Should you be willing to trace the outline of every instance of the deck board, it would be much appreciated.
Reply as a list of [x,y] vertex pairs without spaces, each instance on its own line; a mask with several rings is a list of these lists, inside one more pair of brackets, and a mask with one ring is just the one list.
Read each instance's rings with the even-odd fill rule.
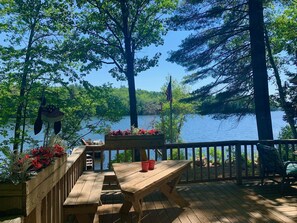
[[[282,196],[278,185],[271,183],[261,186],[256,182],[244,182],[243,186],[238,186],[233,182],[225,182],[209,182],[190,184],[178,185],[177,190],[186,200],[190,202],[190,206],[182,209],[175,204],[171,202],[160,192],[155,192],[144,198],[143,205],[143,223],[190,223],[225,222],[230,223],[249,222],[253,223],[258,222],[281,222],[292,223],[297,222],[297,186],[293,186],[287,189]],[[114,223],[121,222],[118,212],[123,201],[120,191],[103,191],[102,199],[103,205],[98,209],[99,215],[99,223]],[[135,222],[135,216],[132,209],[130,212],[131,223]]]

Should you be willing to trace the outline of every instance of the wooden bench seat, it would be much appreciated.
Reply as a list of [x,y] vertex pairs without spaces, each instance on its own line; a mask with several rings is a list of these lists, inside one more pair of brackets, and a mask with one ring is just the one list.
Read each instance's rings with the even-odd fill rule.
[[63,205],[64,222],[67,222],[69,217],[73,214],[79,223],[84,223],[93,222],[94,217],[96,212],[99,205],[102,205],[100,198],[103,185],[105,177],[114,178],[114,172],[101,172],[85,171],[79,178],[65,201]]

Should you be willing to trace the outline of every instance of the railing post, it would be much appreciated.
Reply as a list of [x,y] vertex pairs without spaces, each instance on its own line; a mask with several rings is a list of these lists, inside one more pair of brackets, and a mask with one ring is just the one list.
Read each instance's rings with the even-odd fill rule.
[[237,143],[236,146],[235,151],[235,155],[236,171],[236,181],[237,185],[241,185],[242,183],[242,164],[241,151],[241,147],[240,143]]
[[167,160],[167,150],[165,146],[165,144],[162,148],[162,160]]

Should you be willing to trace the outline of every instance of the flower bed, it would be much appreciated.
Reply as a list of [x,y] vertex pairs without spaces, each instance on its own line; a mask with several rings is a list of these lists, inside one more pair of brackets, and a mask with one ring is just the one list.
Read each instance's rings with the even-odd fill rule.
[[5,183],[0,183],[0,216],[19,215],[28,216],[31,211],[36,207],[52,188],[65,174],[66,168],[67,155],[65,153],[58,157],[54,158],[52,163],[45,168],[41,169],[37,174],[37,175],[24,182],[15,185],[15,184],[7,182]]
[[1,159],[2,164],[0,174],[0,182],[11,182],[17,184],[23,182],[27,180],[31,177],[35,175],[41,170],[45,168],[57,159],[55,158],[63,156],[65,152],[63,147],[57,144],[51,147],[41,147],[32,149],[26,153],[20,153],[22,154],[15,153],[11,153],[7,155],[6,159]]
[[63,176],[66,169],[66,164],[67,156],[64,150],[65,149],[57,144],[52,147],[45,147],[35,148],[24,154],[15,154],[13,153],[5,159],[3,161],[1,168],[0,191],[0,216],[17,215],[22,215],[27,216],[41,201],[56,182]]
[[131,127],[133,128],[130,131],[129,129],[125,130],[122,131],[122,130],[111,131],[107,134],[110,136],[119,136],[136,135],[161,135],[163,134],[159,131],[155,129],[152,129],[148,130]]
[[105,146],[110,149],[119,149],[140,148],[149,148],[160,147],[164,145],[164,136],[165,135],[162,134],[158,135],[128,135],[120,136],[122,135],[115,136],[105,135]]
[[105,147],[109,149],[140,149],[140,159],[143,160],[147,160],[147,155],[145,151],[146,148],[159,148],[164,146],[165,140],[165,136],[157,130],[153,129],[149,130],[140,129],[136,128],[132,128],[131,130],[127,130],[123,131],[120,130],[116,131],[112,131],[108,133],[110,134],[105,135]]
[[164,134],[160,133],[159,131],[154,129],[148,130],[133,128],[132,127],[132,131],[128,130],[122,131],[121,130],[115,131],[111,131],[109,134],[105,135],[105,146],[108,148],[112,149],[116,149],[139,148],[150,148],[159,147],[163,146],[165,141]]

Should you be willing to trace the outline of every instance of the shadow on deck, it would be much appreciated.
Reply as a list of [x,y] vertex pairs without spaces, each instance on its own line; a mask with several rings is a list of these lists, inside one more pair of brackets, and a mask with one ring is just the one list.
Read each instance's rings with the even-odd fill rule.
[[[190,206],[183,209],[169,201],[164,195],[159,192],[155,192],[149,196],[145,197],[143,204],[143,217],[142,222],[155,223],[185,223],[228,222],[235,222],[239,223],[248,222],[281,222],[292,223],[297,222],[297,186],[293,186],[286,188],[285,194],[281,194],[279,185],[269,182],[262,186],[259,185],[258,182],[244,182],[242,186],[238,186],[233,182],[225,181],[223,182],[211,182],[190,184],[186,184],[178,186],[178,192],[190,202]],[[123,200],[122,196],[119,190],[105,190],[102,196],[103,205],[99,209],[99,222],[105,223],[114,222],[112,223],[120,222],[119,210]],[[133,210],[130,210],[131,223],[135,222]]]

